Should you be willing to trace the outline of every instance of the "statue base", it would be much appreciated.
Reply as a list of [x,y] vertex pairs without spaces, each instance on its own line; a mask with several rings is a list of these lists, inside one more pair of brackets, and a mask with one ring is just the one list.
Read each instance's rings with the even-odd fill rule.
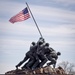
[[4,74],[6,75],[66,75],[66,74],[62,67],[54,68],[53,68],[50,66],[46,66],[44,67],[35,69],[35,70],[22,69],[18,69],[9,71]]

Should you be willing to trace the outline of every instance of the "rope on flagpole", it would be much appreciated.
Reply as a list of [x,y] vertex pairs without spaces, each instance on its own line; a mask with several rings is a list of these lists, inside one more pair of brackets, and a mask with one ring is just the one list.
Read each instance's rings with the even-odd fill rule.
[[26,4],[30,12],[33,19],[38,30],[41,37],[43,38],[43,37],[40,30],[38,26],[32,13],[27,2],[26,3]]

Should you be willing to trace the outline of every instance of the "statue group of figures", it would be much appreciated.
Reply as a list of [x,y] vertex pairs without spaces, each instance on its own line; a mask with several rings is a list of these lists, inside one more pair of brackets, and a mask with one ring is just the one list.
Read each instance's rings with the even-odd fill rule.
[[26,62],[24,66],[23,65],[22,69],[30,69],[34,70],[34,69],[43,67],[44,64],[48,61],[50,61],[46,64],[49,66],[49,65],[53,65],[54,69],[55,68],[57,60],[59,55],[61,55],[61,53],[60,52],[56,52],[54,49],[49,46],[49,43],[46,43],[44,39],[45,38],[40,37],[42,38],[38,38],[40,39],[36,42],[32,42],[30,48],[30,49],[25,55],[24,59],[16,65],[17,70],[19,66],[20,67],[24,62]]

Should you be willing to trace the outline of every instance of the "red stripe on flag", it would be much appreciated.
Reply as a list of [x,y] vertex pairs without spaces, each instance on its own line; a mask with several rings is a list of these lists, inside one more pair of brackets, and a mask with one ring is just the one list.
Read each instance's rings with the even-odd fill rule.
[[[28,18],[30,18],[29,12],[27,12],[28,11],[26,7],[25,9],[18,13],[19,13],[11,18],[10,18],[10,20],[9,20],[11,23],[20,22],[21,21],[27,20]],[[24,13],[26,11],[26,13]],[[23,11],[24,11],[24,12]]]

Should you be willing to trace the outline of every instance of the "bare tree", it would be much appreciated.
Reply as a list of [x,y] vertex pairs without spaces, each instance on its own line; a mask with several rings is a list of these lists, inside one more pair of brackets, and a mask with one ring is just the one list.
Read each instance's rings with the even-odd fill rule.
[[67,69],[67,70],[69,74],[74,72],[74,69],[75,65],[72,63],[70,63],[68,68]]
[[71,63],[67,61],[64,61],[58,64],[58,66],[60,66],[64,69],[66,73],[72,74],[75,73],[74,69],[75,67],[74,63]]

